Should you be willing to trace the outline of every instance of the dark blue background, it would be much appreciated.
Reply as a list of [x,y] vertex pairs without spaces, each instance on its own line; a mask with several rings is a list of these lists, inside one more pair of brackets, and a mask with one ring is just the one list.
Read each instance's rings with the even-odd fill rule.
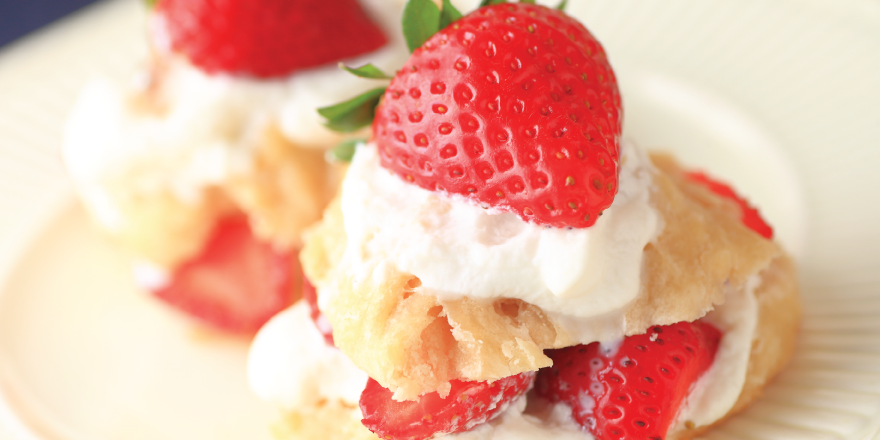
[[96,0],[0,0],[0,47],[38,28],[81,8],[86,5],[94,2]]

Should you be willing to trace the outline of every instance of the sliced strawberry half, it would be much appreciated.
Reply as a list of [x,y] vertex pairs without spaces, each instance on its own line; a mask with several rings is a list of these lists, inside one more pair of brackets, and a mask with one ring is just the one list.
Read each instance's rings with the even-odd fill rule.
[[686,174],[690,180],[704,185],[711,191],[719,196],[729,199],[737,203],[740,207],[742,212],[741,219],[744,225],[767,239],[773,239],[773,229],[763,219],[756,208],[752,207],[745,199],[740,196],[729,186],[716,180],[701,172],[691,172]]
[[722,333],[707,323],[698,321],[693,323],[684,322],[666,326],[653,327],[646,334],[627,337],[615,351],[596,343],[546,351],[555,364],[540,371],[536,380],[536,390],[539,395],[555,402],[563,402],[571,406],[574,420],[587,429],[599,440],[642,439],[655,440],[664,439],[692,385],[712,365]]
[[179,266],[172,275],[171,281],[163,287],[153,291],[155,295],[171,305],[215,327],[232,332],[249,333],[255,332],[270,318],[291,304],[294,300],[295,258],[288,252],[278,252],[268,243],[260,241],[253,235],[245,217],[237,215],[220,220],[200,254]]
[[371,378],[360,398],[360,407],[364,416],[363,425],[383,439],[388,440],[419,440],[428,439],[440,434],[449,434],[467,431],[498,416],[512,402],[530,389],[535,377],[535,372],[528,372],[491,382],[467,382],[456,380],[451,381],[451,390],[446,398],[441,398],[437,392],[425,394],[416,401],[397,402],[392,399],[392,392]]

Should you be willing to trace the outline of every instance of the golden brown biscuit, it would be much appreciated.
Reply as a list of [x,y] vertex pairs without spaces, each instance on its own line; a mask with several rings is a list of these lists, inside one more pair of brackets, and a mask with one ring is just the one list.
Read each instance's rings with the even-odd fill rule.
[[[166,268],[171,268],[197,253],[202,247],[218,218],[234,212],[243,212],[248,216],[255,235],[283,249],[300,248],[302,231],[320,218],[322,211],[335,193],[342,175],[342,167],[326,162],[324,150],[301,147],[288,142],[280,133],[275,124],[270,124],[253,146],[253,165],[249,170],[231,175],[217,185],[201,188],[199,195],[185,202],[168,192],[145,193],[129,184],[124,175],[100,182],[109,202],[118,211],[121,220],[118,228],[108,231],[111,236],[137,257]],[[94,208],[87,202],[87,208]]]
[[[552,363],[543,353],[543,349],[564,347],[587,341],[576,341],[556,322],[539,308],[521,301],[504,299],[488,303],[467,299],[445,301],[419,293],[420,281],[412,275],[398,272],[392,267],[355,284],[349,275],[335,270],[347,244],[339,204],[334,202],[325,215],[325,221],[310,232],[301,259],[306,275],[318,285],[331,286],[336,290],[328,316],[333,326],[335,342],[356,365],[384,386],[395,391],[395,399],[413,399],[423,393],[433,391],[446,392],[451,379],[492,380],[548,366]],[[651,202],[663,219],[664,229],[655,241],[646,246],[643,261],[642,294],[625,309],[626,336],[643,333],[648,327],[698,319],[724,301],[725,292],[744,292],[748,278],[767,270],[775,261],[787,258],[777,244],[765,239],[741,224],[739,206],[689,181],[670,157],[660,155],[651,157],[656,166]],[[785,335],[794,332],[786,327]]]
[[[131,174],[148,175],[155,173],[155,164],[145,164],[120,175],[108,174],[99,184],[107,199],[99,202],[86,200],[86,206],[98,220],[100,205],[109,205],[118,211],[120,221],[108,233],[135,256],[165,268],[171,268],[196,254],[203,246],[218,218],[236,212],[245,213],[256,236],[282,249],[301,248],[301,236],[304,229],[320,219],[322,211],[335,194],[344,172],[343,166],[328,163],[325,159],[325,145],[298,146],[285,138],[276,121],[268,121],[254,139],[240,147],[249,150],[251,161],[249,169],[232,172],[217,184],[196,189],[197,193],[185,201],[166,189],[149,193],[132,184]],[[126,94],[128,109],[145,118],[165,117],[169,111],[169,98],[174,92],[168,89],[172,66],[177,63],[188,63],[184,59],[151,46],[145,87],[134,93]]]
[[777,259],[765,270],[760,275],[762,282],[755,290],[754,294],[757,300],[757,323],[754,337],[752,341],[745,381],[734,406],[722,417],[710,425],[687,427],[691,425],[684,420],[672,428],[668,440],[688,440],[707,431],[743,409],[760,396],[765,386],[779,373],[792,357],[802,314],[796,272],[793,261],[787,255]]
[[285,139],[273,123],[266,130],[255,151],[253,167],[246,173],[231,176],[222,184],[222,190],[237,208],[247,214],[256,235],[282,248],[297,248],[302,246],[301,236],[304,229],[319,220],[323,210],[336,192],[342,174],[337,166],[327,163],[324,149],[304,148],[293,144]]
[[[758,305],[756,330],[751,346],[745,383],[734,406],[720,419],[710,425],[689,427],[688,421],[682,420],[670,430],[667,440],[688,440],[707,431],[741,410],[759,396],[764,387],[784,366],[790,358],[793,351],[801,311],[794,265],[789,257],[777,258],[760,276],[763,281],[754,292]],[[356,439],[373,440],[378,438],[360,424],[361,415],[355,408],[338,403],[324,403],[307,411],[290,412],[276,425],[275,433],[279,440]]]

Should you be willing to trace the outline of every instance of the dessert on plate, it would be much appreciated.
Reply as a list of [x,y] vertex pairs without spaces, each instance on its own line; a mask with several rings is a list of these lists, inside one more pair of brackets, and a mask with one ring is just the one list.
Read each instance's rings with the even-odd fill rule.
[[[279,405],[286,415],[277,430],[280,438],[485,439],[686,439],[705,431],[751,403],[791,356],[801,312],[793,262],[772,238],[773,230],[741,196],[704,173],[685,170],[666,154],[649,155],[621,137],[622,111],[616,80],[602,47],[583,25],[561,11],[533,4],[490,2],[463,18],[449,4],[438,10],[429,1],[411,0],[404,13],[404,30],[413,54],[393,78],[376,110],[371,141],[357,149],[338,194],[319,223],[308,231],[301,258],[307,285],[305,299],[271,320],[256,336],[249,361],[250,384],[258,395]],[[413,20],[429,31],[413,36]]]
[[325,159],[325,151],[344,138],[325,127],[314,109],[375,87],[375,81],[357,77],[339,69],[336,63],[363,64],[367,58],[381,67],[403,63],[407,53],[398,28],[402,2],[394,0],[262,0],[256,1],[158,0],[149,14],[150,59],[128,85],[104,79],[92,81],[82,92],[66,127],[63,156],[82,202],[99,225],[134,255],[138,283],[173,305],[222,329],[252,332],[299,295],[296,252],[301,246],[300,231],[318,219],[335,191],[340,171]]

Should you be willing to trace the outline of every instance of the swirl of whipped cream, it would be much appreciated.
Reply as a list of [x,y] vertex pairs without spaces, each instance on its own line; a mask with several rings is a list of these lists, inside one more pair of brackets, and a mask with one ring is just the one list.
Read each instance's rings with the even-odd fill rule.
[[[432,294],[442,299],[453,299],[465,296],[476,299],[517,298],[538,306],[552,315],[582,321],[620,311],[639,295],[643,248],[660,233],[661,219],[650,203],[653,169],[646,154],[629,142],[621,146],[620,189],[612,205],[592,227],[583,229],[548,228],[525,222],[512,213],[483,208],[463,198],[429,191],[403,181],[380,166],[376,147],[369,145],[358,150],[343,185],[342,206],[348,243],[342,269],[351,272],[357,283],[379,267],[389,264],[421,279],[421,293]],[[623,326],[622,318],[613,320],[615,326]]]

